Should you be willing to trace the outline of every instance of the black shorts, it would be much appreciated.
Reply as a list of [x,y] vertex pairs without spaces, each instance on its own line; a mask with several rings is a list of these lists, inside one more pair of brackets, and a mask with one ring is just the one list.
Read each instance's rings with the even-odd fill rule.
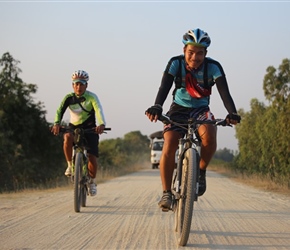
[[[86,144],[87,152],[90,154],[95,155],[93,156],[99,157],[99,151],[98,147],[99,143],[99,135],[95,133],[87,133],[85,134]],[[71,124],[68,125],[74,129],[82,126],[75,126]],[[92,128],[94,127],[83,127],[83,129],[87,129]]]
[[[196,120],[214,120],[214,117],[210,110],[208,106],[197,108],[190,108],[181,106],[173,102],[170,107],[169,111],[165,114],[168,116],[173,120],[188,120],[189,118],[193,118]],[[168,131],[175,131],[179,132],[182,136],[182,137],[186,134],[187,130],[173,124],[164,125],[164,127],[163,133],[164,133]]]
[[87,142],[87,151],[88,153],[96,156],[97,157],[99,156],[99,152],[98,148],[99,142],[99,135],[95,133],[91,133],[89,134],[85,134],[85,135]]

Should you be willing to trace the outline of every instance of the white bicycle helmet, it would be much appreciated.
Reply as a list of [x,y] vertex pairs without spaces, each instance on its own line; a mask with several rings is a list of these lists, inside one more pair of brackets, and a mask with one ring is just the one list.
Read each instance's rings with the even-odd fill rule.
[[207,33],[202,30],[198,28],[197,29],[191,30],[190,30],[183,36],[183,40],[182,40],[185,45],[189,44],[199,46],[205,47],[206,48],[210,46],[211,40]]
[[72,82],[74,83],[79,82],[83,82],[81,83],[86,84],[89,79],[89,76],[87,72],[83,70],[77,70],[79,71],[75,71],[72,75]]

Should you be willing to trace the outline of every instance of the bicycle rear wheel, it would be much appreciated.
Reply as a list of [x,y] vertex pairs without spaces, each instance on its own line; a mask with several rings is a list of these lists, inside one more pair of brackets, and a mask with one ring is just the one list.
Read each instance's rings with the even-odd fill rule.
[[176,223],[175,227],[177,242],[179,246],[185,246],[187,243],[190,231],[193,211],[194,205],[194,201],[197,194],[197,186],[198,160],[197,150],[190,148],[186,150],[184,155],[182,169],[180,191],[181,196],[176,205],[177,205],[175,215],[175,223]]
[[74,208],[75,212],[80,212],[80,209],[82,197],[82,172],[83,160],[83,156],[81,152],[77,152],[76,155],[75,159],[75,163],[74,182]]

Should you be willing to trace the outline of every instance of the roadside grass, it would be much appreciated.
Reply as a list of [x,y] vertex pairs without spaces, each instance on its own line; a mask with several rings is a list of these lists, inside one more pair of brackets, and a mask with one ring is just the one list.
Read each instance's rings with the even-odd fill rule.
[[[243,174],[228,168],[225,162],[213,160],[207,169],[223,175],[235,181],[257,188],[261,190],[273,192],[280,194],[286,195],[290,197],[290,189],[286,186],[280,185],[270,180],[270,178],[258,175],[249,175]],[[10,191],[0,193],[1,197],[7,197],[14,198],[20,197],[22,193],[36,192],[40,191],[53,192],[67,190],[72,189],[73,187],[71,180],[63,175],[55,180],[48,181],[36,187],[32,188],[27,188],[19,190],[14,191]],[[106,170],[100,166],[98,170],[97,177],[97,184],[103,183],[114,178],[148,168],[152,165],[147,160],[146,162],[133,164],[128,166],[124,166],[117,168]],[[15,194],[12,197],[11,194]]]
[[286,195],[290,197],[290,189],[285,185],[278,185],[280,184],[274,182],[268,177],[262,176],[257,174],[251,175],[240,173],[231,169],[226,166],[226,163],[217,161],[213,161],[208,167],[208,170],[210,170],[221,174],[235,181],[254,187],[264,191],[267,191],[276,193]]
[[[63,175],[54,180],[49,180],[35,187],[29,187],[21,189],[17,189],[13,191],[6,191],[0,192],[1,197],[6,198],[13,194],[13,198],[20,197],[22,193],[31,193],[40,191],[53,192],[73,189],[73,184],[70,178]],[[103,183],[114,178],[141,170],[147,168],[151,165],[149,161],[146,162],[133,164],[127,166],[123,166],[118,168],[108,169],[102,169],[102,166],[98,167],[97,177],[96,180],[97,184]],[[63,169],[65,170],[66,165]]]

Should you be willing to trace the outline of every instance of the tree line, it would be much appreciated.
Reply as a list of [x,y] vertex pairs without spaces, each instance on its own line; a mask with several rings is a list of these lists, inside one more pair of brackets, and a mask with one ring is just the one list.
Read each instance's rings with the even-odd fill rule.
[[289,98],[290,90],[290,59],[284,59],[281,64],[277,69],[270,65],[266,70],[266,74],[263,81],[263,89],[265,97],[269,104],[268,106],[256,99],[252,99],[250,105],[250,111],[238,110],[242,117],[242,122],[236,126],[236,136],[238,140],[239,148],[239,152],[231,165],[232,168],[239,171],[250,175],[257,174],[266,177],[279,184],[290,187],[290,135],[289,131],[290,125],[290,102]]

